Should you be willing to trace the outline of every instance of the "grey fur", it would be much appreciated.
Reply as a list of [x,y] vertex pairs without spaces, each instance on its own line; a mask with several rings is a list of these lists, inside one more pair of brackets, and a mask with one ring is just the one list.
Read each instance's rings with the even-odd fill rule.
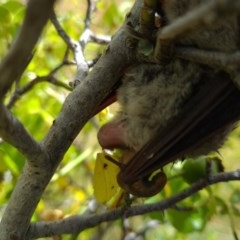
[[118,92],[118,100],[123,109],[121,117],[125,118],[125,125],[126,129],[125,134],[125,141],[127,145],[136,150],[139,150],[152,136],[157,130],[165,127],[169,120],[170,120],[179,113],[181,104],[187,99],[190,94],[195,83],[199,81],[200,75],[198,72],[198,65],[178,60],[174,60],[166,68],[155,64],[140,64],[130,70],[123,79],[123,84]]
[[[123,79],[123,83],[118,92],[118,100],[122,108],[122,110],[118,117],[125,120],[125,129],[124,138],[127,145],[131,148],[138,150],[146,143],[150,140],[155,133],[167,126],[171,119],[172,119],[181,112],[181,106],[188,103],[197,86],[203,81],[207,81],[207,79],[201,80],[202,76],[206,69],[201,65],[180,60],[173,59],[168,65],[162,66],[154,64],[144,63],[134,66],[127,72]],[[238,30],[238,23],[236,18],[232,18],[227,20],[222,24],[210,29],[195,33],[189,36],[184,37],[178,41],[178,44],[189,46],[193,46],[208,50],[218,50],[224,52],[231,52],[237,49],[239,41]],[[168,0],[165,4],[164,8],[168,23],[172,22],[178,17],[202,3],[209,1],[207,0]],[[217,150],[224,140],[227,134],[232,129],[231,125],[220,132],[206,140],[205,144],[197,147],[187,154],[192,155],[204,154],[212,150]],[[216,70],[212,69],[208,69],[209,73],[213,75]]]

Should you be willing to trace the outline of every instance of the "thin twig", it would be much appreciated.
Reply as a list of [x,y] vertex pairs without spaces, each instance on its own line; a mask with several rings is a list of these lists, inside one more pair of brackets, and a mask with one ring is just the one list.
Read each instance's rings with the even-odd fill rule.
[[85,25],[84,23],[85,26],[84,29],[89,29],[90,27],[91,20],[91,16],[93,9],[92,1],[91,0],[87,0],[87,7],[86,16],[84,21]]
[[45,76],[38,76],[29,82],[21,88],[16,88],[7,105],[8,110],[9,109],[13,108],[12,107],[16,102],[18,100],[25,94],[34,88],[37,84],[45,82],[48,82],[56,86],[61,87],[67,90],[71,91],[72,89],[69,85],[62,82],[57,79],[53,74],[55,73],[64,66],[67,65],[71,65],[74,63],[70,62],[66,61],[67,62],[63,62],[60,64],[47,75]]
[[66,32],[62,27],[56,17],[56,15],[54,11],[52,11],[50,17],[50,19],[52,23],[57,31],[58,35],[64,40],[67,45],[68,46],[72,49],[74,49],[74,45],[77,43],[72,39],[70,38]]
[[[75,61],[77,66],[77,71],[76,76],[74,82],[78,81],[81,82],[86,76],[88,72],[88,65],[86,61],[83,53],[83,49],[81,45],[81,44],[69,37],[65,30],[62,27],[58,21],[54,12],[55,11],[52,11],[51,16],[51,20],[60,37],[61,37],[70,48],[73,52]],[[75,87],[74,83],[70,86]]]
[[99,35],[93,34],[91,37],[91,41],[99,44],[105,44],[103,45],[110,43],[111,39],[111,36],[107,35]]

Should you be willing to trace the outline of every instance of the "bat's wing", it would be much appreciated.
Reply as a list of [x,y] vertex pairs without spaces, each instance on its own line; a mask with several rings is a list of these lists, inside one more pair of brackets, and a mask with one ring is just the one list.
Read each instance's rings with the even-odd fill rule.
[[220,73],[208,78],[204,85],[199,88],[195,95],[191,96],[182,109],[181,114],[174,119],[163,131],[156,132],[155,136],[126,164],[121,174],[126,184],[130,184],[150,174],[154,171],[162,167],[171,162],[190,154],[192,149],[202,144],[213,135],[214,135],[233,123],[240,119],[240,92],[235,86],[228,75],[224,73]]
[[97,107],[93,112],[92,117],[94,116],[107,107],[113,103],[117,101],[117,96],[116,92],[120,85],[121,85],[121,81],[118,81],[113,87],[111,90],[103,100]]

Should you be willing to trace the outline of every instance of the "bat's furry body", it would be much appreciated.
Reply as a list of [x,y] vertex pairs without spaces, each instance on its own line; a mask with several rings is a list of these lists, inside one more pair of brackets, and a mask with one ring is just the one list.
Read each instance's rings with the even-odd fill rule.
[[[122,112],[118,116],[123,119],[125,127],[124,136],[124,141],[128,147],[132,148],[137,151],[146,143],[151,139],[156,132],[160,132],[167,127],[170,122],[182,112],[182,107],[192,101],[196,92],[203,86],[207,86],[207,81],[210,81],[210,75],[215,76],[215,71],[200,66],[196,64],[180,60],[174,60],[165,67],[152,64],[141,64],[133,68],[132,71],[127,73],[123,80],[123,84],[118,92],[118,100],[122,108]],[[206,149],[201,150],[196,154],[205,154],[209,152],[209,150],[217,150],[221,143],[222,143],[227,131],[225,131],[208,140],[206,144]],[[186,118],[192,113],[185,112]],[[209,86],[214,87],[210,82]],[[163,141],[163,139],[159,139],[159,141]],[[175,124],[182,124],[179,122]]]

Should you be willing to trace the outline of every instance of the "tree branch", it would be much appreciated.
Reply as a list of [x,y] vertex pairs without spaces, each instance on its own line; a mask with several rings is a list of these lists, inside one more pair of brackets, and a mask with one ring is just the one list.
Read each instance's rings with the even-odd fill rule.
[[54,26],[58,33],[68,46],[72,50],[77,67],[77,71],[76,76],[74,82],[77,82],[77,84],[74,83],[70,85],[73,87],[74,87],[86,77],[89,69],[87,62],[86,62],[84,57],[83,50],[84,47],[78,42],[69,37],[58,21],[54,12],[52,12],[51,15],[51,20]]
[[26,130],[22,124],[2,105],[0,103],[0,134],[2,138],[10,144],[15,147],[28,159],[34,159],[40,154],[41,154],[42,150],[40,146],[32,137]]
[[223,182],[240,180],[240,169],[230,172],[224,172],[211,176],[207,179],[202,179],[198,181],[186,189],[177,194],[176,195],[153,204],[146,204],[138,206],[125,209],[118,209],[106,212],[102,214],[91,216],[74,216],[55,222],[43,222],[33,223],[29,229],[28,234],[27,233],[28,238],[47,237],[52,236],[58,234],[72,234],[81,232],[85,229],[93,227],[103,222],[107,222],[111,221],[116,220],[122,217],[130,217],[144,214],[149,213],[155,211],[163,211],[173,206],[188,197],[208,186],[218,183]]
[[4,96],[11,86],[14,81],[20,76],[21,76],[27,65],[32,52],[35,45],[50,15],[54,2],[54,0],[29,0],[28,4],[25,18],[19,34],[16,40],[12,45],[8,53],[3,60],[0,65],[0,102],[2,101]]
[[16,88],[12,96],[7,105],[7,108],[10,109],[21,96],[25,94],[31,90],[38,84],[44,82],[48,82],[56,86],[58,86],[70,91],[72,88],[68,85],[63,82],[60,81],[54,77],[53,73],[54,73],[58,70],[65,65],[69,64],[69,65],[73,63],[65,61],[64,61],[46,76],[38,76],[29,82],[21,88]]

